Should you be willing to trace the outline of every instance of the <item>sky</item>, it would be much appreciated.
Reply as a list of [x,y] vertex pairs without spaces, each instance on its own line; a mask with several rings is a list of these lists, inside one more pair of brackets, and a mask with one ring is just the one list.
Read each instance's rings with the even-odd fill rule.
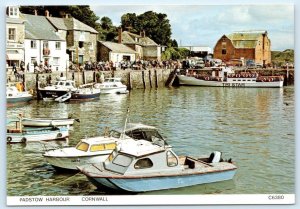
[[186,46],[207,46],[213,48],[221,36],[237,31],[262,30],[266,30],[271,41],[271,50],[278,51],[282,51],[286,49],[294,49],[294,5],[290,4],[269,4],[265,5],[257,4],[247,5],[243,4],[229,5],[201,5],[197,4],[183,5],[166,4],[160,5],[155,4],[149,5],[144,4],[138,5],[134,4],[130,5],[98,5],[94,4],[91,8],[99,18],[106,16],[110,18],[115,26],[121,25],[121,15],[128,13],[135,13],[138,15],[148,11],[153,11],[159,13],[165,13],[170,22],[172,31],[172,39],[176,39],[179,45]]

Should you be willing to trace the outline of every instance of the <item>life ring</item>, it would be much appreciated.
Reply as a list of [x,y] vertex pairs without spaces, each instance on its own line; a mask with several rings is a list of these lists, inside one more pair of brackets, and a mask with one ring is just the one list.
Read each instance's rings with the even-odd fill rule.
[[7,137],[7,141],[9,144],[12,140],[12,137],[8,136],[10,137]]
[[27,140],[24,136],[21,140],[22,143],[26,143],[27,141]]
[[62,133],[58,133],[57,136],[57,138],[61,138],[62,137]]

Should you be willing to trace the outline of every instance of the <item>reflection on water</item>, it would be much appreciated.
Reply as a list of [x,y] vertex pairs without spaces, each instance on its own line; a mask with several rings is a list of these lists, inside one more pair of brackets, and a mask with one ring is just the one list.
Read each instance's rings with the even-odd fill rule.
[[27,117],[66,117],[71,114],[76,118],[80,118],[81,123],[75,123],[68,142],[47,142],[23,145],[19,144],[7,145],[7,189],[8,195],[78,195],[115,194],[110,191],[97,189],[80,173],[57,171],[45,162],[42,156],[43,151],[52,147],[69,145],[74,147],[81,138],[102,135],[105,127],[120,127],[124,123],[127,108],[130,107],[130,122],[140,122],[158,127],[163,135],[173,147],[178,154],[197,156],[203,154],[207,155],[216,150],[222,151],[224,159],[233,158],[239,168],[233,180],[209,184],[169,190],[150,192],[145,194],[246,194],[269,193],[294,193],[295,128],[294,113],[294,87],[287,87],[280,89],[252,89],[180,87],[167,89],[135,90],[126,95],[101,95],[100,100],[80,103],[59,103],[39,101],[32,101],[29,106],[11,108],[7,110],[7,116],[14,116],[21,112]]

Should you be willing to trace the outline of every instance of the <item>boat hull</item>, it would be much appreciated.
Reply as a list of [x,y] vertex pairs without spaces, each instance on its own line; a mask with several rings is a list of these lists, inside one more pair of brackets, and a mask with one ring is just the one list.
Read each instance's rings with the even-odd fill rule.
[[42,99],[43,98],[45,100],[54,100],[54,99],[62,96],[68,93],[70,91],[68,90],[63,90],[57,89],[59,90],[53,90],[39,89],[38,92]]
[[63,139],[69,137],[69,132],[67,128],[66,129],[54,130],[45,130],[29,131],[25,133],[7,133],[6,135],[7,139],[7,143],[19,143],[34,142],[41,141],[56,140]]
[[128,87],[115,87],[107,88],[103,87],[103,89],[101,86],[100,91],[101,89],[101,94],[115,94],[120,92],[121,93],[126,92],[127,88]]
[[43,155],[46,161],[53,166],[57,168],[63,169],[74,170],[78,170],[77,167],[78,166],[82,166],[84,165],[96,163],[103,162],[106,160],[110,153],[111,152],[108,153],[90,156],[84,156],[64,157],[58,157],[49,155],[52,153],[45,154]]
[[234,177],[236,170],[230,170],[198,174],[180,175],[170,176],[140,177],[134,177],[136,178],[130,177],[127,178],[123,177],[118,178],[94,177],[88,176],[88,178],[95,186],[100,188],[104,186],[104,187],[108,187],[117,190],[132,192],[144,192],[151,191],[168,189],[172,189],[197,185],[230,180]]
[[8,97],[7,100],[7,106],[10,107],[17,105],[23,104],[28,102],[32,100],[33,96],[31,95],[27,96],[17,97]]
[[23,118],[22,121],[23,126],[32,127],[40,127],[57,126],[64,126],[73,125],[74,121],[74,119],[37,119]]
[[233,82],[219,81],[215,81],[203,80],[195,78],[196,77],[182,75],[178,75],[179,83],[180,85],[199,86],[218,87],[233,87],[252,88],[279,88],[283,87],[283,81],[262,82],[252,81],[244,81],[246,82],[240,81]]
[[75,101],[79,100],[77,101],[86,100],[92,100],[99,99],[100,97],[100,92],[97,93],[89,94],[87,94],[73,93],[71,99],[71,101]]

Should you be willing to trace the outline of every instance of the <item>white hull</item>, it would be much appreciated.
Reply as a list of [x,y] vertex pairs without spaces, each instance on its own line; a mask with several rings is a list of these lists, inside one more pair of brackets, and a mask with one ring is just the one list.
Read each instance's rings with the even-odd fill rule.
[[127,87],[113,87],[111,88],[100,88],[101,92],[99,93],[104,94],[111,94],[122,93],[127,91]]
[[36,127],[40,127],[57,126],[64,126],[73,125],[74,121],[74,119],[40,119],[36,118],[38,119],[23,118],[22,123],[25,126]]
[[106,153],[90,156],[83,156],[63,157],[56,157],[48,155],[44,155],[46,161],[53,166],[60,168],[73,170],[77,170],[77,166],[81,166],[89,164],[104,162],[107,158],[111,152],[107,153]]
[[21,133],[7,133],[6,138],[7,136],[7,142],[10,143],[17,143],[34,142],[50,140],[53,140],[67,138],[69,135],[69,131],[67,130],[60,130],[50,131],[44,130],[46,131],[38,131],[30,133],[23,134]]
[[283,81],[261,82],[253,81],[236,81],[232,82],[222,81],[213,81],[197,79],[197,78],[191,76],[191,77],[183,75],[178,75],[179,83],[181,85],[201,86],[221,87],[245,87],[268,88],[278,88],[283,87]]

